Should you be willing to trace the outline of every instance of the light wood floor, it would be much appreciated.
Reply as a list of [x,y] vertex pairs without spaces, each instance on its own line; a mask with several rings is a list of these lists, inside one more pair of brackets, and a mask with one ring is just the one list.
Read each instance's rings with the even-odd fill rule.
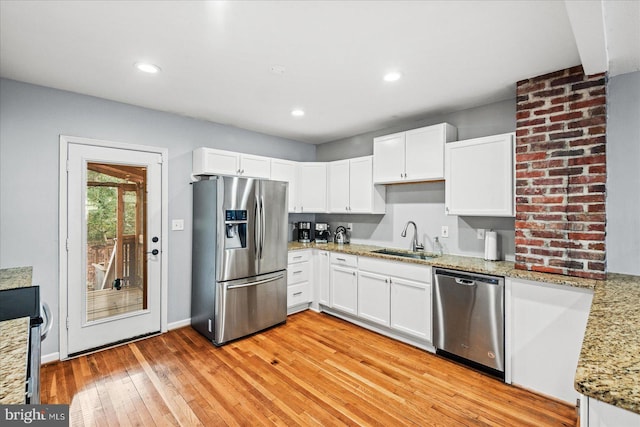
[[113,288],[88,291],[87,298],[87,314],[88,322],[143,309],[143,292],[141,288],[137,287],[124,287],[119,290]]
[[575,426],[576,420],[574,408],[508,385],[429,353],[384,337],[324,314],[307,311],[289,317],[286,324],[248,338],[217,348],[189,327],[68,361],[48,364],[42,367],[42,403],[70,403],[71,425],[103,426],[128,425],[172,425],[193,426],[238,425],[247,426],[270,425],[290,426],[297,425],[461,426],[474,425],[510,426]]

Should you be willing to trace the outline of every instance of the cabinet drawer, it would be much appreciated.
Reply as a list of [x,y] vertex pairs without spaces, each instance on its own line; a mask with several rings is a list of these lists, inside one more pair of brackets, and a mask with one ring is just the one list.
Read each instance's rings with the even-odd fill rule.
[[333,253],[333,251],[330,255],[331,264],[352,267],[356,268],[358,265],[358,257],[354,255],[345,254],[341,253]]
[[288,251],[288,264],[290,264],[308,261],[310,260],[310,255],[311,251],[309,250],[296,250],[292,251]]
[[389,276],[393,276],[421,282],[426,283],[431,283],[431,266],[415,264],[407,262],[382,260],[377,258],[367,257],[360,257],[359,264],[359,270],[376,273]]
[[310,262],[302,262],[300,263],[295,263],[288,266],[287,275],[287,281],[288,285],[291,285],[303,282],[309,281],[310,275]]
[[310,287],[308,282],[294,285],[288,286],[287,291],[287,306],[290,307],[300,304],[307,303],[311,302],[311,296]]

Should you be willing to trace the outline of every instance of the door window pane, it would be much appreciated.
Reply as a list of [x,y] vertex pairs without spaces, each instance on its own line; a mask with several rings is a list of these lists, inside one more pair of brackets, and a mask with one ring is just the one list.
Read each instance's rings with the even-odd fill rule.
[[86,321],[90,322],[147,308],[146,296],[147,292],[145,255],[146,213],[145,199],[146,191],[146,168],[133,166],[99,163],[87,163],[87,172],[85,213],[86,235]]

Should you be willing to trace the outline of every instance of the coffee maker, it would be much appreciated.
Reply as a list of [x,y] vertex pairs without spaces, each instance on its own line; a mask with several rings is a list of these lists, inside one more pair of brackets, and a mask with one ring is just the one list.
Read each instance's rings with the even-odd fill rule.
[[297,225],[297,238],[298,242],[305,243],[309,243],[312,241],[311,230],[311,223],[309,222],[298,222]]
[[315,239],[316,243],[328,243],[331,237],[330,238],[331,235],[329,229],[329,225],[326,223],[316,223],[315,226]]

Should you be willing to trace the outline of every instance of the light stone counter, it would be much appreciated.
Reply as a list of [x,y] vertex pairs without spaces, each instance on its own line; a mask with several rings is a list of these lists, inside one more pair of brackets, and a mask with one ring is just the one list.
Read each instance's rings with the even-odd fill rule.
[[[25,382],[27,371],[30,320],[28,316],[16,319],[0,322],[0,404],[25,404]],[[18,267],[20,268],[0,269],[0,290],[31,286],[32,272],[32,267]]]
[[575,389],[585,395],[615,406],[640,414],[640,276],[623,275],[610,273],[606,281],[600,281],[553,274],[533,272],[515,269],[514,263],[506,261],[487,261],[477,258],[447,255],[423,260],[373,253],[382,247],[356,244],[303,244],[296,242],[289,242],[289,250],[313,248],[356,255],[474,272],[589,289],[594,290],[594,295],[575,378]]

